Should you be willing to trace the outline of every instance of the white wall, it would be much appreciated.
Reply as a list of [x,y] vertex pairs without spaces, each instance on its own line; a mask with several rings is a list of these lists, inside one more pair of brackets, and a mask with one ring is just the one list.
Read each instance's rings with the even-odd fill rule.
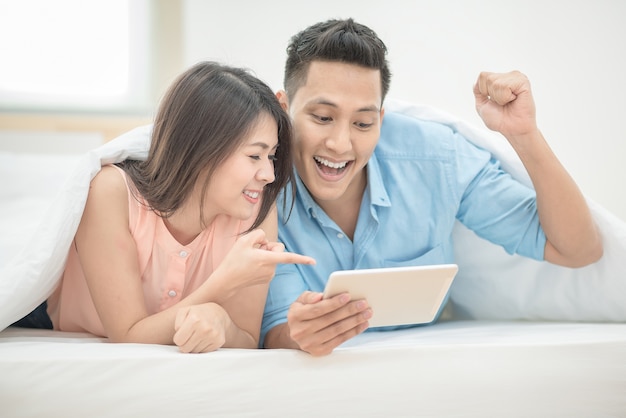
[[621,127],[626,113],[626,3],[620,0],[528,0],[524,1],[502,0],[408,0],[387,2],[364,0],[320,0],[305,2],[291,0],[253,1],[230,1],[184,0],[184,61],[187,66],[204,59],[218,60],[229,64],[249,67],[275,90],[281,88],[285,48],[291,35],[313,23],[335,17],[352,17],[374,29],[387,45],[393,77],[389,97],[433,105],[476,124],[481,123],[474,110],[472,84],[480,71],[506,71],[517,69],[529,75],[534,93],[540,126],[555,152],[588,197],[599,203],[622,219],[626,221],[626,188],[621,184],[626,178],[626,135]]
[[12,153],[41,154],[79,155],[87,152],[99,146],[104,142],[103,135],[97,132],[82,132],[28,131],[8,130],[0,129],[0,153],[8,152]]

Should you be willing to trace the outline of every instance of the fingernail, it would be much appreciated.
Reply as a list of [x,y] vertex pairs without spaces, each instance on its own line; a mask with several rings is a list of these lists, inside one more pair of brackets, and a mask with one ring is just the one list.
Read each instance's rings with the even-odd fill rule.
[[369,309],[363,312],[363,316],[365,319],[369,319],[371,318],[373,313],[371,309]]
[[350,298],[350,296],[346,294],[342,294],[340,297],[340,302],[345,303],[349,302]]

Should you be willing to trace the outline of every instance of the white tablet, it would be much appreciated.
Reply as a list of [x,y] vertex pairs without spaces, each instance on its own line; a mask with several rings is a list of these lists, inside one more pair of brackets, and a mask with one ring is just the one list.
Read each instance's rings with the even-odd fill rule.
[[366,299],[373,312],[373,317],[368,321],[371,327],[429,323],[433,321],[442,304],[456,274],[459,268],[456,264],[399,267],[355,270],[337,271],[331,274],[324,290],[324,298],[328,298],[341,293],[348,292],[353,300]]

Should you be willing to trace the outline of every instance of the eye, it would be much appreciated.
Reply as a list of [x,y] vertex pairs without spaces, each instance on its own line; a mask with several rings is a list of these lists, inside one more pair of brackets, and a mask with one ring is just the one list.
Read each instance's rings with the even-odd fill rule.
[[356,122],[355,124],[357,128],[364,130],[371,128],[373,125],[373,123],[368,123]]
[[[275,155],[277,154],[272,154],[267,156],[270,161],[275,161],[279,158]],[[257,155],[251,155],[250,158],[256,161],[260,161],[262,158],[261,156]]]
[[332,118],[327,116],[324,116],[313,114],[312,115],[315,119],[321,123],[328,123],[332,121]]

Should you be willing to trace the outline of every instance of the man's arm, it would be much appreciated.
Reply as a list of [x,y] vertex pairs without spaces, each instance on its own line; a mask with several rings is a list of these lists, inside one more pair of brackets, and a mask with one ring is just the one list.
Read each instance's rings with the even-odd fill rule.
[[584,197],[578,187],[554,154],[536,124],[535,107],[528,79],[521,73],[515,71],[510,73],[500,74],[483,72],[479,76],[474,88],[477,111],[489,129],[502,133],[511,144],[527,170],[536,192],[539,218],[547,239],[544,257],[549,262],[570,267],[580,267],[597,261],[602,255],[603,251],[601,238],[592,217]]

